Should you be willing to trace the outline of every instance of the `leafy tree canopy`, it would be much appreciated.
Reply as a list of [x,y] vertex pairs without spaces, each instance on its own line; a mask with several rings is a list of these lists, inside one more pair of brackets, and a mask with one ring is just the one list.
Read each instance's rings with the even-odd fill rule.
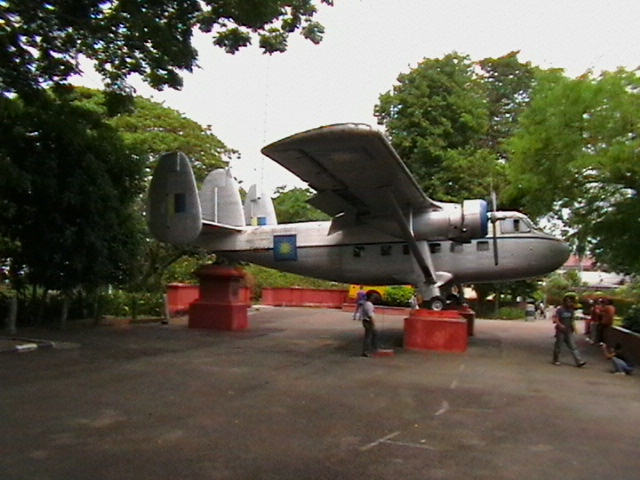
[[531,66],[517,61],[517,51],[496,59],[488,59],[473,63],[469,57],[454,52],[439,59],[426,59],[408,73],[398,76],[398,83],[392,90],[381,95],[374,113],[390,135],[393,145],[426,192],[435,199],[455,201],[471,197],[487,197],[491,190],[500,190],[505,178],[505,154],[503,144],[513,130],[517,117],[527,100],[531,79]]
[[[235,152],[229,149],[211,131],[210,127],[204,127],[180,113],[157,102],[138,96],[134,97],[133,110],[109,116],[104,92],[83,88],[64,89],[66,98],[81,106],[97,113],[116,130],[129,151],[141,159],[144,165],[143,178],[147,184],[159,155],[172,150],[181,150],[190,158],[197,179],[202,180],[213,169],[224,166]],[[132,290],[144,291],[161,289],[166,281],[174,281],[180,273],[184,273],[197,262],[205,262],[205,255],[199,249],[160,243],[149,237],[142,215],[144,201],[138,203],[138,235],[142,249],[138,257],[133,259],[129,269],[128,288]],[[188,275],[182,280],[187,280]]]
[[[317,9],[315,0],[11,0],[3,0],[0,5],[0,92],[26,94],[43,87],[63,83],[72,75],[80,73],[79,61],[82,56],[90,59],[110,90],[128,93],[127,76],[138,73],[153,88],[180,88],[182,84],[181,72],[191,72],[197,61],[197,52],[192,43],[193,28],[197,28],[211,35],[213,44],[231,54],[252,43],[257,36],[260,48],[266,53],[286,51],[288,35],[297,31],[316,44],[321,41],[325,29],[313,19]],[[331,6],[333,0],[318,0]]]
[[282,186],[275,189],[274,206],[276,214],[279,223],[289,223],[320,220],[328,220],[331,218],[321,211],[311,206],[307,201],[313,196],[313,192],[306,188],[294,188],[287,190]]
[[25,266],[32,284],[51,289],[68,291],[81,285],[90,288],[109,282],[118,282],[122,277],[132,257],[136,255],[137,229],[132,211],[134,201],[141,192],[142,166],[136,156],[130,154],[114,129],[102,121],[99,115],[48,94],[35,104],[0,97],[0,201],[3,219],[0,225],[0,236],[10,240],[11,250],[0,252],[2,258],[11,257],[14,269]]
[[509,144],[512,151],[509,173],[511,186],[508,193],[535,215],[544,215],[551,211],[568,226],[578,252],[592,252],[602,262],[622,273],[640,273],[640,261],[637,252],[640,247],[640,162],[638,156],[640,145],[638,134],[640,123],[640,78],[637,73],[621,69],[614,72],[606,72],[597,77],[587,74],[575,79],[566,78],[560,71],[539,72],[529,108],[520,116],[520,128]]
[[213,134],[210,126],[204,127],[175,110],[167,107],[162,104],[140,96],[135,96],[130,110],[113,115],[109,114],[107,95],[102,91],[85,88],[74,87],[62,89],[67,99],[98,114],[117,131],[130,152],[142,158],[146,165],[145,176],[150,176],[158,156],[171,150],[180,150],[190,158],[197,179],[202,180],[212,169],[224,166],[237,151],[228,148],[218,137]]

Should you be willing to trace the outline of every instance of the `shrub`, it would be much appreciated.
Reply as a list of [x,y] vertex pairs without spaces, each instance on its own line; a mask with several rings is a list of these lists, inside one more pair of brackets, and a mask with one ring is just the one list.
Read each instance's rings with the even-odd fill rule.
[[640,333],[640,305],[636,304],[631,307],[623,318],[622,323],[622,327],[637,333]]
[[408,306],[411,297],[413,293],[413,288],[401,285],[394,285],[388,287],[384,292],[382,296],[382,300],[385,305],[392,306]]
[[512,320],[516,319],[520,320],[525,318],[525,311],[519,307],[514,307],[501,307],[498,311],[496,318],[503,319],[507,319]]

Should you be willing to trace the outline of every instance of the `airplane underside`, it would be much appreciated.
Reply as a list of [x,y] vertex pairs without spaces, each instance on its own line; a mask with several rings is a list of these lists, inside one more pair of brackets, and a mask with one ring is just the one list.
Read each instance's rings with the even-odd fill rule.
[[[388,242],[371,244],[361,243],[356,244],[296,247],[295,258],[279,259],[272,249],[235,252],[229,251],[218,251],[219,255],[234,261],[243,261],[287,272],[341,283],[390,285],[397,284],[420,284],[421,278],[415,263],[404,242]],[[436,270],[449,273],[455,283],[481,283],[531,278],[548,272],[549,267],[562,260],[564,253],[549,256],[543,261],[530,263],[523,259],[523,252],[536,250],[547,251],[553,240],[533,238],[497,239],[500,252],[500,264],[495,266],[492,250],[493,245],[487,245],[488,240],[479,240],[464,244],[449,241],[429,242],[429,247],[432,251],[433,264]]]

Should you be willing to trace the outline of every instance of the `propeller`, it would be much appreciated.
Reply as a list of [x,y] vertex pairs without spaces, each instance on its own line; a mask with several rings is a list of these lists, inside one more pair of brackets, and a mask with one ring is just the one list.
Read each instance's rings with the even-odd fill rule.
[[492,206],[491,217],[491,221],[493,228],[493,246],[494,264],[497,266],[499,263],[498,249],[497,234],[497,217],[496,213],[497,209],[497,202],[495,190],[491,189],[491,200]]

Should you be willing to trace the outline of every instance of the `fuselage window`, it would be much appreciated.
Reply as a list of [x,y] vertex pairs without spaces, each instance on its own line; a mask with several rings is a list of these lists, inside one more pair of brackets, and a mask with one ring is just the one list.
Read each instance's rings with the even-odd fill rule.
[[477,251],[489,251],[490,247],[489,246],[489,242],[487,241],[478,241],[477,244]]
[[402,249],[402,251],[404,255],[409,255],[410,253],[410,249],[408,244],[403,244]]
[[435,254],[440,253],[442,249],[442,245],[439,243],[430,243],[429,246],[431,254]]
[[392,253],[392,245],[381,245],[381,249],[380,252],[382,256],[390,256]]
[[359,246],[355,246],[353,250],[353,256],[356,257],[362,257],[364,254],[365,247],[360,245]]
[[454,242],[451,243],[450,251],[453,253],[462,253],[463,251],[463,244]]

